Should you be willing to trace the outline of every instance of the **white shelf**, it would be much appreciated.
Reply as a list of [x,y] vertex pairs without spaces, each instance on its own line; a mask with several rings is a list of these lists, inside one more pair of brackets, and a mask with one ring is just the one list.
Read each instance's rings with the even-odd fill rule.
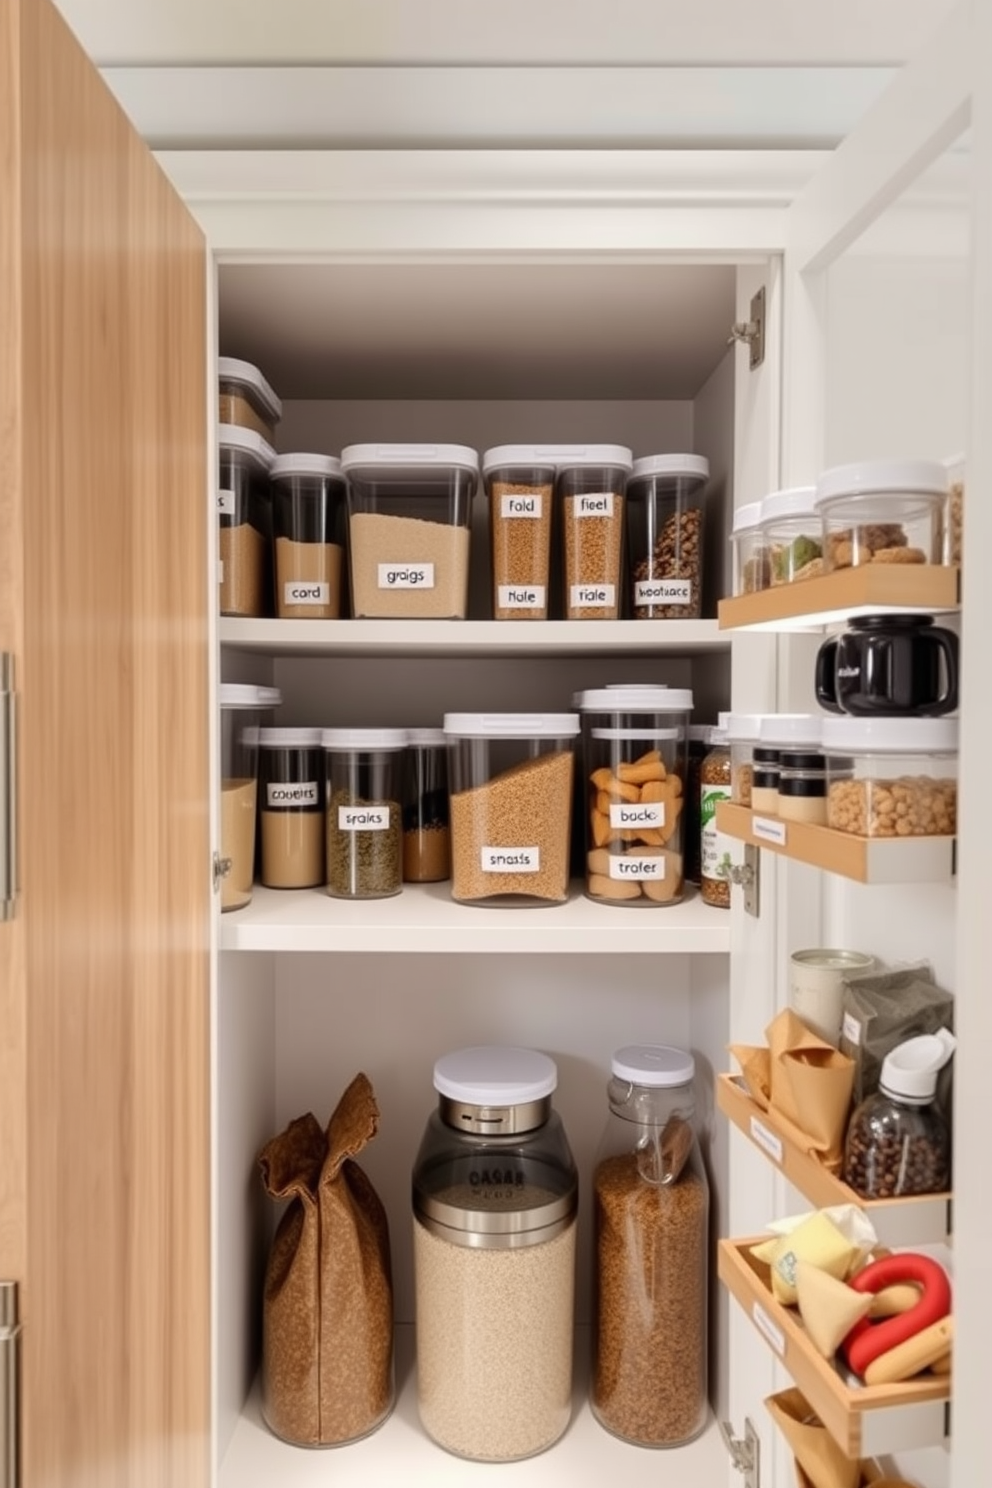
[[220,1468],[220,1488],[324,1488],[331,1482],[338,1488],[433,1488],[513,1485],[517,1488],[555,1488],[566,1485],[617,1482],[628,1488],[656,1488],[663,1479],[683,1488],[710,1488],[727,1481],[728,1457],[715,1422],[711,1418],[702,1436],[686,1447],[662,1453],[633,1446],[610,1435],[594,1420],[586,1401],[588,1330],[579,1330],[573,1418],[562,1439],[546,1452],[521,1462],[495,1465],[472,1463],[446,1453],[428,1438],[419,1423],[416,1400],[413,1329],[408,1325],[397,1328],[397,1405],[390,1419],[372,1436],[332,1451],[294,1448],[279,1441],[265,1427],[260,1413],[257,1387],[247,1403]]
[[551,621],[514,622],[483,620],[259,620],[222,617],[219,622],[219,640],[224,647],[239,651],[286,656],[377,656],[388,657],[559,656],[597,654],[634,655],[663,651],[677,654],[730,653],[730,636],[715,620]]
[[385,899],[354,901],[334,899],[321,889],[280,891],[255,886],[251,903],[243,909],[221,914],[220,949],[246,951],[608,954],[651,953],[728,953],[730,948],[729,912],[705,905],[691,885],[682,904],[646,909],[604,905],[587,900],[576,883],[566,904],[518,908],[466,906],[452,902],[448,883],[406,886],[398,896]]

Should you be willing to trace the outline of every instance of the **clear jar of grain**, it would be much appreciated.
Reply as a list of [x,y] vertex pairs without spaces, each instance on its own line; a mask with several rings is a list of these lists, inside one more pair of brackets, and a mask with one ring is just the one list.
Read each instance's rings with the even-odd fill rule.
[[591,1407],[599,1423],[619,1437],[641,1446],[675,1447],[690,1441],[702,1431],[707,1417],[707,1341],[709,1189],[694,1129],[694,1061],[691,1054],[666,1046],[640,1045],[623,1048],[614,1053],[608,1090],[609,1116],[598,1150],[593,1178],[595,1299]]
[[228,911],[244,908],[251,901],[254,877],[260,719],[282,701],[278,689],[239,684],[221,684],[219,688],[220,724],[221,832],[220,856],[226,865],[221,881],[221,910]]
[[718,804],[731,798],[731,759],[727,733],[728,714],[721,712],[719,725],[709,730],[709,749],[700,766],[701,899],[713,907],[730,908],[731,884],[729,873],[733,840],[717,830],[716,811]]
[[404,766],[403,811],[403,878],[405,882],[427,883],[447,880],[450,875],[450,821],[447,768],[447,747],[443,729],[408,729],[408,743]]
[[346,478],[352,609],[354,618],[465,618],[467,612],[471,513],[479,472],[479,459],[476,450],[458,445],[361,444],[344,448],[340,461]]
[[270,470],[273,510],[275,581],[275,610],[277,618],[334,619],[341,617],[345,535],[345,484],[339,459],[318,454],[296,453],[277,456]]
[[259,733],[259,778],[261,830],[261,883],[267,887],[285,889],[314,887],[324,884],[324,774],[320,728],[262,728]]
[[229,357],[219,357],[218,362],[218,422],[222,425],[234,425],[251,430],[262,437],[270,446],[274,441],[276,427],[282,418],[282,404],[258,367],[246,361]]
[[489,521],[491,548],[493,617],[498,620],[544,619],[548,617],[550,566],[556,460],[553,451],[536,446],[498,446],[483,453],[482,469],[489,501]]
[[692,454],[660,454],[635,460],[626,493],[631,615],[637,619],[698,619],[702,614],[704,499],[710,475],[707,458]]
[[585,890],[587,897],[602,903],[638,908],[660,907],[680,902],[683,896],[683,815],[687,777],[687,732],[693,704],[692,691],[664,686],[619,685],[577,693],[572,702],[581,712],[583,727],[583,775],[585,782]]
[[387,898],[402,891],[402,765],[407,739],[406,730],[334,728],[322,730],[321,741],[325,757],[326,836],[325,841],[327,893],[333,897],[349,899]]
[[252,430],[233,426],[221,426],[218,432],[219,460],[219,481],[217,497],[219,606],[221,615],[261,618],[272,612],[271,562],[271,499],[268,475],[276,455],[263,438]]
[[528,1049],[482,1046],[455,1051],[438,1060],[433,1071],[439,1106],[429,1119],[413,1170],[413,1194],[418,1403],[421,1422],[432,1439],[452,1453],[476,1461],[507,1462],[535,1455],[552,1445],[565,1432],[571,1413],[577,1176],[566,1135],[550,1100],[558,1079],[553,1059]]
[[559,464],[557,486],[564,543],[565,614],[568,619],[617,619],[620,611],[620,585],[624,532],[625,493],[633,462],[631,451],[622,446],[604,445],[572,448]]
[[567,901],[575,742],[580,726],[577,713],[561,714],[445,714],[444,731],[448,746],[452,862],[451,897],[460,902],[515,906],[561,903]]

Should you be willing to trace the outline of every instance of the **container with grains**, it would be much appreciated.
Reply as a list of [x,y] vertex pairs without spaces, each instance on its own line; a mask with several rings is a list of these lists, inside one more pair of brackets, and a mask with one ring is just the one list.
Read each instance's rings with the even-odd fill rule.
[[320,728],[262,728],[259,734],[259,791],[261,834],[261,882],[268,887],[285,889],[314,887],[324,884],[324,774]]
[[814,505],[816,490],[815,486],[803,486],[771,493],[761,502],[761,534],[768,553],[769,588],[820,576],[824,572],[823,545],[820,520]]
[[825,718],[822,731],[822,746],[827,766],[827,826],[859,836],[889,838],[954,835],[957,827],[957,766],[959,727],[957,718],[842,718]]
[[489,524],[491,547],[493,617],[498,620],[548,619],[551,550],[556,462],[554,453],[540,446],[499,446],[484,452],[482,467],[489,503]]
[[262,437],[270,446],[274,441],[276,428],[282,418],[282,404],[258,367],[247,361],[229,357],[219,357],[218,362],[218,422],[222,425],[234,425],[251,430]]
[[621,596],[620,587],[624,536],[625,492],[633,461],[630,449],[611,445],[571,447],[559,462],[556,487],[559,499],[564,549],[565,614],[567,619],[617,619],[620,613]]
[[950,1135],[937,1101],[938,1073],[951,1058],[955,1045],[954,1037],[946,1028],[933,1035],[921,1035],[903,1042],[884,1056],[877,1091],[856,1107],[848,1126],[845,1148],[844,1179],[859,1195],[873,1200],[908,1195],[941,1192],[951,1187]]
[[328,894],[337,898],[362,899],[389,897],[400,892],[402,885],[402,760],[407,741],[406,730],[337,728],[322,730],[326,777],[326,877]]
[[447,776],[446,737],[441,729],[418,728],[408,730],[408,742],[404,764],[403,808],[403,878],[405,882],[437,882],[450,877],[450,819]]
[[694,1129],[693,1056],[668,1046],[640,1045],[623,1048],[614,1053],[608,1090],[609,1116],[600,1144],[593,1175],[595,1300],[591,1408],[601,1425],[623,1439],[642,1446],[675,1447],[692,1440],[704,1427],[707,1414],[708,1184]]
[[269,473],[276,455],[260,434],[248,429],[227,424],[218,430],[219,478],[216,502],[219,526],[218,545],[219,613],[226,615],[261,619],[272,612],[271,536],[272,518]]
[[909,565],[940,564],[945,561],[944,523],[948,484],[947,468],[935,461],[869,461],[826,469],[817,482],[815,504],[822,526],[824,570],[829,571],[867,565]]
[[550,1102],[558,1077],[553,1059],[534,1050],[486,1046],[457,1050],[437,1060],[433,1080],[440,1100],[427,1125],[413,1169],[413,1211],[418,1403],[421,1422],[431,1438],[452,1453],[481,1462],[509,1462],[546,1450],[565,1432],[571,1413],[577,1175],[564,1129]]
[[735,510],[731,535],[734,565],[733,594],[737,595],[761,592],[771,586],[771,565],[769,548],[761,527],[761,501],[755,501],[740,506]]
[[221,858],[227,865],[221,880],[221,909],[226,912],[242,908],[251,902],[254,878],[260,722],[282,700],[278,689],[242,684],[221,683],[219,690],[220,722],[219,730],[221,793]]
[[345,538],[345,486],[339,459],[319,454],[296,453],[277,456],[269,472],[272,490],[275,576],[275,613],[278,618],[333,619],[341,617]]
[[560,903],[567,900],[575,742],[580,728],[578,714],[447,714],[443,723],[447,742],[452,863],[451,894],[457,902],[511,905]]
[[729,874],[732,840],[716,829],[716,809],[718,804],[731,798],[731,759],[726,727],[728,714],[722,713],[718,726],[709,731],[709,748],[700,766],[700,785],[701,897],[707,905],[729,909],[731,885]]
[[709,478],[709,465],[705,457],[692,454],[660,454],[635,460],[626,491],[630,611],[635,619],[699,619],[702,613],[704,498]]

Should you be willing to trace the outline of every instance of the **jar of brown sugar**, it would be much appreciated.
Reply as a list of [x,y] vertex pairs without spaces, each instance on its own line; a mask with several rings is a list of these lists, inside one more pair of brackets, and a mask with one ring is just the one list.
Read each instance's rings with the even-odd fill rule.
[[218,432],[219,478],[217,498],[219,607],[222,615],[259,618],[271,613],[271,502],[269,475],[275,453],[261,436],[252,430],[235,426],[221,426]]
[[317,728],[262,728],[259,733],[259,796],[261,827],[261,883],[268,887],[285,889],[315,887],[324,883],[324,773],[321,752],[321,730]]
[[564,545],[565,616],[569,619],[617,619],[619,614],[621,562],[624,532],[625,491],[633,462],[631,451],[621,446],[603,445],[574,448],[561,460],[557,481]]
[[276,456],[270,470],[273,510],[275,581],[275,611],[277,618],[334,619],[341,617],[346,518],[345,485],[340,459],[319,454],[295,453]]

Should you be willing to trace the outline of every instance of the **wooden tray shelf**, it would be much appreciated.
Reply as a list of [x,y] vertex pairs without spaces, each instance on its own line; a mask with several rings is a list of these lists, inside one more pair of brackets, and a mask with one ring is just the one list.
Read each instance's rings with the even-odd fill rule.
[[777,1303],[770,1288],[769,1268],[750,1256],[750,1248],[768,1239],[768,1234],[748,1239],[724,1239],[718,1243],[718,1275],[754,1324],[823,1424],[848,1456],[856,1459],[939,1444],[948,1433],[949,1376],[924,1375],[898,1384],[869,1386],[848,1382],[836,1366],[821,1357],[809,1340],[797,1311]]
[[856,615],[890,610],[902,612],[949,612],[958,608],[960,600],[959,570],[955,567],[932,565],[873,565],[869,564],[751,594],[726,598],[718,603],[718,618],[720,629],[792,630],[845,621]]
[[955,837],[873,838],[862,837],[823,826],[789,821],[730,802],[717,804],[717,829],[730,837],[855,881],[870,884],[896,884],[946,882],[954,876],[956,864],[956,841]]
[[717,1108],[773,1162],[787,1180],[817,1209],[846,1203],[857,1205],[867,1215],[883,1245],[905,1248],[945,1240],[950,1230],[949,1213],[951,1194],[945,1193],[878,1200],[866,1200],[791,1139],[779,1123],[774,1112],[762,1110],[750,1097],[739,1078],[730,1074],[719,1074],[716,1085]]

